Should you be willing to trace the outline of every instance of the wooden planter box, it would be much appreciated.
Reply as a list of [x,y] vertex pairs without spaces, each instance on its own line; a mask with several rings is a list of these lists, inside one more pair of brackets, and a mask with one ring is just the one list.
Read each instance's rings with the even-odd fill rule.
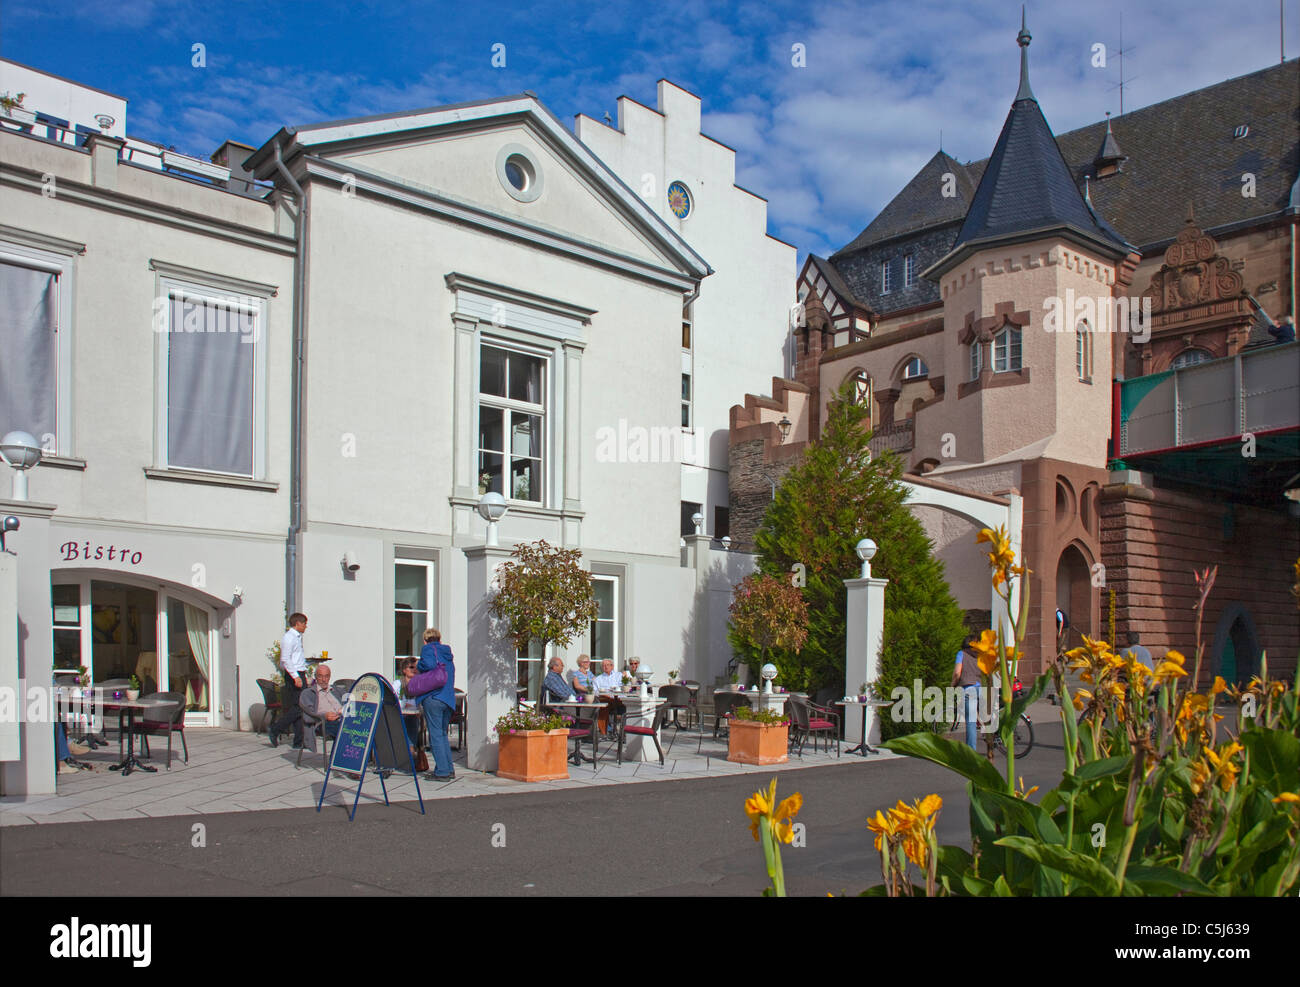
[[497,773],[499,777],[526,782],[568,779],[568,728],[562,728],[551,731],[527,730],[504,734],[499,736],[499,764]]
[[729,727],[729,761],[740,763],[762,765],[788,762],[788,725],[772,726],[752,721],[742,720],[732,717]]

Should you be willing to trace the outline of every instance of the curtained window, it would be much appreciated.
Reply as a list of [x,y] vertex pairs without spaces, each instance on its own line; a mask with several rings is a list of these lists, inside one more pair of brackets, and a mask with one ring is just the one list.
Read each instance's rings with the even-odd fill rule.
[[30,433],[44,449],[51,451],[56,447],[56,378],[58,366],[57,314],[58,310],[58,276],[54,273],[7,262],[0,262],[0,434],[17,429]]

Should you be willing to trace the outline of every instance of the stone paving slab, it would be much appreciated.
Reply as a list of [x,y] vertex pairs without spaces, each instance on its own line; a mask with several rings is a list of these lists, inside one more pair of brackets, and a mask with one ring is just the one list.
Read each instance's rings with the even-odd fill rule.
[[[323,755],[306,752],[301,767],[295,767],[297,751],[270,748],[265,735],[197,728],[186,731],[190,755],[188,764],[174,754],[170,772],[164,768],[165,750],[154,749],[150,763],[160,768],[156,774],[138,771],[125,778],[107,768],[119,759],[116,744],[79,757],[96,770],[58,776],[58,795],[0,798],[0,825],[11,826],[100,820],[154,818],[316,806],[324,779]],[[419,791],[425,801],[561,789],[581,789],[682,779],[702,779],[741,774],[767,774],[774,766],[738,765],[726,760],[726,743],[685,731],[668,731],[664,736],[666,763],[631,761],[616,764],[614,746],[603,747],[595,771],[590,764],[571,766],[570,779],[543,783],[522,783],[465,768],[464,754],[453,752],[458,779],[444,784],[420,778]],[[885,752],[867,759],[806,751],[803,758],[794,757],[779,768],[787,770],[837,764],[872,763],[898,756]],[[324,805],[350,810],[356,793],[356,781],[331,775]],[[389,801],[416,803],[415,781],[405,775],[387,780]],[[367,772],[361,796],[361,804],[383,803],[383,794],[376,775]]]

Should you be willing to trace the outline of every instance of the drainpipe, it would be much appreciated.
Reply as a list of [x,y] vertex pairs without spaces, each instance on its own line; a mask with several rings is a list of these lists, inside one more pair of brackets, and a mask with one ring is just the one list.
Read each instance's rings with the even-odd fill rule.
[[286,545],[286,613],[293,613],[297,608],[298,574],[297,541],[302,525],[303,376],[305,357],[305,288],[306,282],[305,255],[308,209],[305,193],[283,162],[280,143],[273,144],[275,167],[294,193],[299,206],[294,273],[293,350],[291,408],[291,475],[290,480],[291,512]]

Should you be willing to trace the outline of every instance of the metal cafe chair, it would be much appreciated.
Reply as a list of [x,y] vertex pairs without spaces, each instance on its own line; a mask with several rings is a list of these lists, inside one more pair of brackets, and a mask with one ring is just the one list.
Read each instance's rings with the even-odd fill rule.
[[670,706],[666,703],[657,708],[651,726],[628,725],[624,716],[618,732],[617,764],[621,765],[623,749],[627,734],[652,738],[655,745],[661,766],[665,765],[665,754],[659,738],[659,731],[662,729]]
[[683,685],[670,684],[659,687],[658,696],[666,700],[665,705],[673,715],[672,723],[679,731],[681,727],[678,717],[680,711],[692,712],[693,708],[690,690]]
[[179,732],[184,754],[184,762],[188,764],[188,752],[184,734],[184,719],[185,707],[184,694],[177,692],[162,692],[142,697],[146,699],[156,699],[167,700],[169,705],[160,707],[146,714],[144,719],[135,722],[134,733],[142,737],[145,757],[150,759],[151,755],[148,737],[164,734],[167,736],[167,767],[169,771],[172,747],[172,735]]
[[274,721],[278,712],[282,709],[279,686],[273,681],[268,679],[258,679],[257,684],[261,690],[263,697],[265,711],[260,725],[259,732],[265,732]]
[[[751,704],[748,696],[744,693],[726,692],[721,692],[714,695],[713,700],[713,715],[714,719],[713,736],[715,740],[719,739],[719,730],[730,717],[734,709]],[[699,741],[697,745],[697,754],[701,748],[704,734],[703,719],[701,718],[700,726]]]

